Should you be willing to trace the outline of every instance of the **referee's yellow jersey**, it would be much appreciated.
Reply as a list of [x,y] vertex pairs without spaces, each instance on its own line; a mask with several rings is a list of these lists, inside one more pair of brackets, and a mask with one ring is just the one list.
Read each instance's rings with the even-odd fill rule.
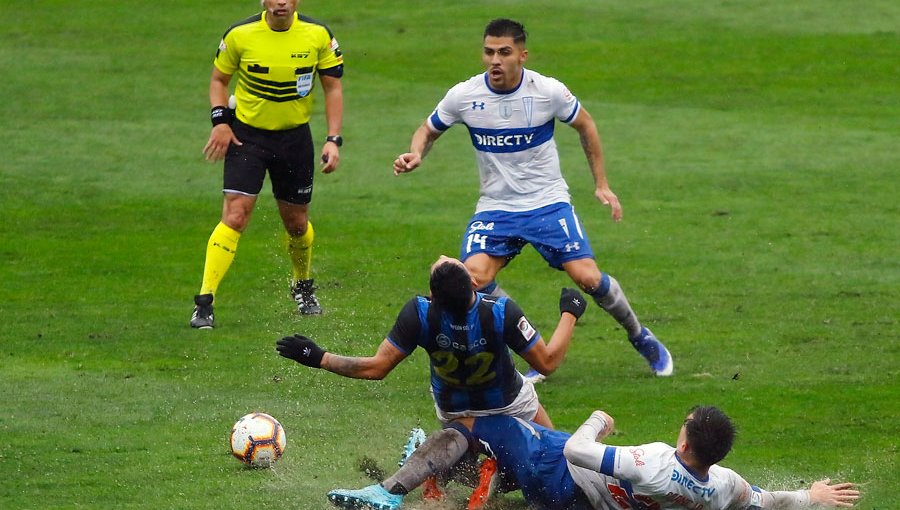
[[310,119],[316,71],[340,68],[344,61],[337,42],[326,26],[307,17],[297,14],[291,27],[285,31],[273,31],[265,21],[266,12],[262,12],[232,26],[224,35],[213,63],[221,72],[236,77],[235,94],[238,105],[236,115],[241,122],[260,129],[273,130],[289,129],[307,123]]

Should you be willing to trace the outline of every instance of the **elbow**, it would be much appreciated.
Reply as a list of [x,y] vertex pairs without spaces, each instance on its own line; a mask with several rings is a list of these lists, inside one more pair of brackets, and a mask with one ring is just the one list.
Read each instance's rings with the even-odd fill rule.
[[537,363],[531,366],[536,370],[543,375],[548,376],[555,372],[561,364],[561,359],[553,356],[549,356],[545,359],[541,360]]
[[581,465],[577,462],[579,458],[578,451],[577,440],[575,436],[571,436],[566,442],[564,446],[563,453],[566,460],[575,465]]
[[370,380],[381,380],[385,379],[389,372],[384,370],[373,370],[364,374],[364,378]]
[[566,442],[564,446],[563,453],[565,458],[570,462],[573,460],[571,458],[573,449],[570,445],[572,438],[570,437]]

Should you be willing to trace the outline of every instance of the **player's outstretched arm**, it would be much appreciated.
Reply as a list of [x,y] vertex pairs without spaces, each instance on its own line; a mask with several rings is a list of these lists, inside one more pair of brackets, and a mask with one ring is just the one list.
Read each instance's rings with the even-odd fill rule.
[[426,121],[419,127],[413,135],[410,146],[410,151],[402,154],[397,157],[393,164],[393,170],[395,175],[411,172],[421,165],[422,161],[432,147],[434,142],[440,137],[442,133],[433,131],[428,125]]
[[859,498],[860,494],[858,490],[853,489],[854,485],[850,483],[841,483],[831,484],[829,479],[825,479],[813,483],[809,490],[785,491],[762,491],[762,508],[769,510],[786,510],[800,508],[820,507],[833,508],[851,508]]
[[355,357],[343,356],[327,352],[310,339],[302,335],[294,335],[282,338],[276,344],[276,349],[280,355],[312,368],[321,368],[342,376],[351,378],[381,380],[394,369],[399,362],[407,356],[386,339],[382,342],[374,356],[368,357]]

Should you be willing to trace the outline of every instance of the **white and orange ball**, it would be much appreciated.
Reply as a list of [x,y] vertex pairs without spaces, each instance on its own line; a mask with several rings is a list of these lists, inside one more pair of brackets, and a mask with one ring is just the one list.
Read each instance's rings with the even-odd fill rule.
[[232,454],[243,463],[253,467],[269,467],[283,455],[286,445],[286,436],[283,427],[274,417],[264,413],[251,413],[240,418],[231,430],[230,441]]

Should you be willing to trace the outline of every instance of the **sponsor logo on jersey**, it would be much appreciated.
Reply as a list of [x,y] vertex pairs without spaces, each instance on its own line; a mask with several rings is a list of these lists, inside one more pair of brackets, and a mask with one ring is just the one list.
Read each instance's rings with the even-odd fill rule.
[[467,125],[473,146],[478,151],[496,153],[506,153],[523,151],[543,144],[553,139],[554,121],[552,119],[541,126],[524,128],[496,129],[474,127]]
[[671,481],[683,487],[693,493],[707,499],[711,497],[715,494],[716,490],[714,487],[708,487],[700,484],[688,475],[683,474],[677,469],[673,469],[671,477]]
[[645,453],[643,449],[639,448],[633,448],[629,449],[629,453],[633,456],[635,466],[640,467],[645,465],[645,462],[640,459]]
[[474,110],[478,109],[479,110],[485,110],[486,103],[482,101],[483,102],[480,102],[472,101],[472,105],[471,109]]
[[305,59],[309,57],[310,53],[309,51],[297,51],[291,53],[291,58],[294,59]]
[[474,221],[469,227],[469,233],[471,233],[482,230],[487,231],[493,231],[494,227],[494,222],[490,222],[486,224],[481,221]]
[[437,345],[442,349],[446,349],[450,346],[452,342],[450,338],[445,334],[441,333],[442,334],[437,335],[436,340]]
[[478,144],[484,146],[491,146],[496,147],[530,145],[534,138],[534,134],[495,135],[486,135],[474,134]]
[[518,322],[517,327],[520,332],[526,340],[531,340],[537,332],[523,315]]

